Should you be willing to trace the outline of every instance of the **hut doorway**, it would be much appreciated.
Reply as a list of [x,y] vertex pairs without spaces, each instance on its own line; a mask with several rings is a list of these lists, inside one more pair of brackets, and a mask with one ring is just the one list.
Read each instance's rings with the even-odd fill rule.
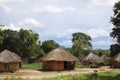
[[6,63],[4,65],[4,71],[9,71],[9,65],[10,64]]
[[64,69],[66,70],[70,70],[74,69],[74,65],[75,63],[74,62],[70,62],[64,61]]
[[67,61],[64,61],[64,68],[66,71],[67,67]]

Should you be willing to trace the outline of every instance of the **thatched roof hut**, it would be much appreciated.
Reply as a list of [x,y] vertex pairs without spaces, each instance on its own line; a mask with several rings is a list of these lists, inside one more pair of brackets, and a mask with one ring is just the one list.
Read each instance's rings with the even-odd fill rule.
[[118,53],[118,54],[114,56],[111,60],[114,61],[120,62],[120,53]]
[[110,61],[110,66],[116,68],[120,68],[120,53],[119,53],[113,57]]
[[105,54],[100,57],[102,60],[106,60],[111,59],[106,55]]
[[104,61],[98,56],[92,53],[88,54],[83,60],[83,62],[92,63],[100,63]]
[[43,63],[43,69],[46,70],[61,70],[70,69],[74,69],[75,65],[75,62],[80,60],[78,59],[70,53],[65,50],[61,48],[56,48],[58,49],[55,49],[51,51],[47,54],[41,58],[40,59]]
[[5,50],[1,52],[0,55],[0,71],[14,71],[18,69],[19,69],[19,65],[21,61],[21,57],[16,54],[16,53],[8,51],[10,50]]

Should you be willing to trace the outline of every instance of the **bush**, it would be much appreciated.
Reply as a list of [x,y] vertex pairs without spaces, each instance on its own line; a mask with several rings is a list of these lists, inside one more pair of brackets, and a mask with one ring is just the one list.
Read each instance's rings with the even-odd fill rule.
[[104,60],[104,66],[108,66],[109,64],[109,60]]
[[88,66],[91,68],[97,68],[98,66],[97,65],[99,64],[95,63],[93,63]]

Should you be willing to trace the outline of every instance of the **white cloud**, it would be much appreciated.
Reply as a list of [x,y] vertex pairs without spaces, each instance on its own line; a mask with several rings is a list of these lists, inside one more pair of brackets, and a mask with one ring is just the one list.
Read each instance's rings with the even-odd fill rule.
[[28,27],[40,27],[40,28],[44,27],[43,23],[40,22],[32,18],[26,18],[26,19],[15,24],[21,27],[23,26]]
[[7,12],[11,12],[12,10],[12,9],[4,4],[0,3],[0,9],[1,9]]
[[109,32],[110,33],[108,29],[102,28],[92,28],[90,29],[89,29],[85,32],[88,34],[93,38],[104,36],[109,36]]
[[95,38],[103,36],[109,36],[111,29],[111,27],[107,28],[109,27],[104,28],[106,27],[99,27],[101,28],[96,28],[84,29],[80,29],[72,28],[67,30],[62,33],[58,34],[57,35],[58,38],[65,37],[69,37],[73,34],[72,33],[78,32],[82,32],[86,34],[92,36],[90,37]]
[[70,38],[70,35],[72,35],[72,33],[77,32],[81,32],[81,30],[80,29],[76,29],[72,28],[70,29],[69,29],[61,33],[56,35],[57,38],[68,37]]
[[105,45],[111,45],[113,42],[110,40],[107,41],[103,40],[98,40],[100,41],[95,41],[91,43],[95,46],[98,45],[100,45],[98,46],[102,45],[105,46],[103,45],[107,46]]
[[0,3],[5,3],[7,1],[5,0],[0,0]]
[[19,29],[21,28],[16,26],[12,23],[11,23],[7,25],[4,25],[6,26],[1,28],[4,29],[9,29],[17,31],[21,30]]
[[0,10],[2,10],[8,13],[13,12],[16,10],[18,9],[14,6],[12,6],[16,4],[25,3],[27,1],[25,0],[0,0]]
[[8,3],[19,2],[25,2],[27,0],[0,0],[0,3]]
[[9,23],[8,25],[4,25],[6,26],[1,29],[6,29],[17,30],[17,31],[22,28],[27,29],[41,28],[45,27],[44,26],[42,23],[32,18],[26,18],[25,20],[15,23]]
[[118,0],[82,0],[85,2],[91,3],[91,4],[99,6],[104,6],[102,5],[109,6],[113,6],[115,2],[120,1]]
[[46,5],[38,8],[37,6],[37,8],[33,8],[33,11],[38,12],[44,12],[55,13],[59,13],[70,12],[75,10],[75,8],[71,6],[65,7],[59,7],[51,5]]
[[69,45],[69,47],[72,46],[72,41],[70,40],[65,40],[60,43],[58,44],[63,45],[64,45],[68,47]]

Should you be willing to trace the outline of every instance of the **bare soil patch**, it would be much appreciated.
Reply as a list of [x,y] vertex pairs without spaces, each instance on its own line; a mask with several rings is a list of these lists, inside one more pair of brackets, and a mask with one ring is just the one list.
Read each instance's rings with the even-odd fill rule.
[[19,70],[13,73],[9,73],[3,72],[5,73],[0,73],[0,78],[12,77],[21,78],[35,79],[36,77],[38,79],[47,78],[59,76],[66,75],[80,74],[87,73],[91,73],[96,71],[100,72],[101,71],[105,71],[112,70],[107,67],[101,67],[99,68],[75,68],[75,70],[65,71],[44,71],[30,70]]

